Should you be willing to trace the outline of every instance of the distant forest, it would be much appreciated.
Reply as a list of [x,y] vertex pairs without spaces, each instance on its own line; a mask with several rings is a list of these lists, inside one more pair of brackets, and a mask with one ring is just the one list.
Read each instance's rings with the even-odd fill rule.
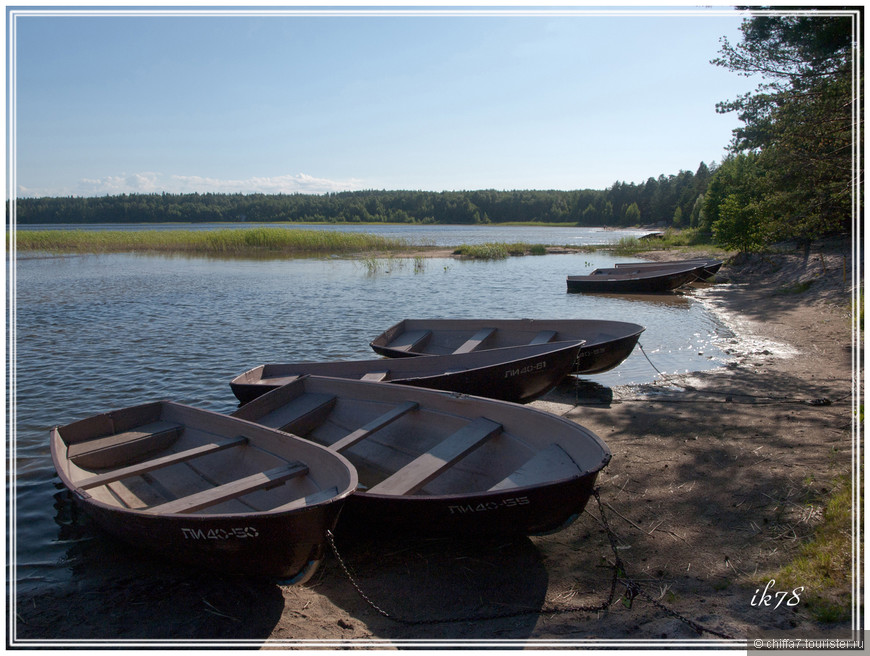
[[90,223],[235,222],[314,222],[454,224],[481,224],[515,222],[533,222],[588,226],[620,226],[655,225],[681,227],[699,227],[704,195],[714,171],[702,162],[695,173],[683,171],[676,175],[653,177],[640,184],[617,182],[606,190],[546,191],[523,190],[507,191],[486,190],[438,192],[416,191],[353,191],[320,195],[306,194],[131,194],[97,197],[62,197],[18,198],[17,203],[17,224]]

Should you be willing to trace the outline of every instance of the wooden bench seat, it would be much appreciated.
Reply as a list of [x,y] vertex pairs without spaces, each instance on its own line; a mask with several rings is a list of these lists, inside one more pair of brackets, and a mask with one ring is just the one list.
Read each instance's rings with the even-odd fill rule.
[[551,342],[556,336],[558,332],[551,330],[543,330],[536,335],[529,343],[529,345],[533,345],[544,344]]
[[67,454],[69,460],[80,467],[97,469],[110,467],[133,461],[150,453],[168,448],[180,435],[184,427],[178,423],[166,421],[156,421],[135,428],[131,430],[68,445]]
[[539,484],[573,477],[582,472],[577,465],[563,449],[558,444],[553,444],[539,452],[515,471],[498,483],[489,489],[493,491]]
[[153,470],[189,460],[205,455],[218,452],[236,446],[247,444],[248,438],[241,435],[233,439],[218,443],[210,443],[150,460],[145,461],[98,475],[92,476],[77,483],[80,489],[89,489],[134,476],[140,475]]
[[321,423],[323,417],[331,411],[336,402],[336,396],[327,394],[312,394],[300,395],[288,403],[257,419],[256,422],[268,427],[304,435]]
[[338,493],[338,487],[331,487],[317,492],[302,498],[296,499],[286,504],[272,509],[271,512],[284,512],[290,510],[312,506],[335,497]]
[[338,452],[348,448],[377,431],[383,428],[407,413],[418,408],[418,403],[414,402],[407,402],[397,406],[363,426],[357,429],[329,446],[331,450]]
[[258,490],[262,490],[282,484],[288,479],[308,473],[308,466],[300,462],[296,462],[255,474],[156,506],[146,510],[150,514],[177,514],[193,512]]
[[502,431],[502,425],[482,417],[479,417],[435,446],[428,452],[421,455],[380,483],[366,491],[373,494],[404,495],[412,494],[422,488],[429,482],[466,455],[483,444],[486,440]]
[[361,377],[361,380],[368,381],[378,382],[382,381],[387,378],[389,374],[389,370],[382,371],[374,372],[369,372],[365,374]]
[[282,386],[298,380],[300,376],[296,374],[293,374],[288,376],[266,376],[262,377],[260,382],[272,386]]
[[456,349],[453,353],[456,354],[468,353],[473,351],[480,347],[483,342],[487,339],[495,332],[495,328],[482,328],[472,337]]
[[388,344],[388,348],[401,351],[408,352],[415,351],[423,347],[426,341],[430,338],[432,334],[430,330],[419,330],[415,331],[407,331],[402,333],[394,340]]

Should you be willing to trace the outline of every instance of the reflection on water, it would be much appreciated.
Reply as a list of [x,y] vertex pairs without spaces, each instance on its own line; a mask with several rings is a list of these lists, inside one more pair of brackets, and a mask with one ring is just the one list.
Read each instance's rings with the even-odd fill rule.
[[638,303],[688,309],[691,302],[691,293],[683,290],[676,290],[672,292],[662,293],[636,294],[601,294],[595,293],[597,297],[618,299],[624,303]]
[[[13,455],[17,470],[16,518],[17,572],[20,587],[45,585],[69,576],[75,562],[79,571],[89,571],[80,562],[101,551],[81,547],[93,534],[76,528],[49,457],[48,432],[52,425],[67,423],[99,412],[164,398],[230,413],[237,405],[228,383],[236,374],[261,363],[297,360],[371,359],[370,339],[405,317],[579,318],[625,320],[646,326],[640,342],[657,369],[667,373],[720,367],[725,357],[714,344],[726,331],[691,295],[659,298],[567,294],[565,278],[593,260],[596,266],[609,266],[614,260],[609,255],[588,254],[531,256],[488,262],[436,258],[386,268],[373,275],[363,263],[339,259],[256,261],[122,255],[18,260],[17,267],[16,429]],[[601,388],[654,380],[657,372],[637,349],[618,369],[588,379]]]

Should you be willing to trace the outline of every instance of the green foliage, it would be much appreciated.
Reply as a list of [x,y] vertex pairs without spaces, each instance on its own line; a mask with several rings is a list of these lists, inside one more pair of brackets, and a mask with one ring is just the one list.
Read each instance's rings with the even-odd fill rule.
[[662,238],[658,243],[665,248],[677,248],[697,246],[702,246],[706,251],[710,251],[713,245],[711,232],[695,228],[688,228],[683,230],[666,230]]
[[640,223],[641,217],[641,213],[639,208],[636,202],[634,202],[626,209],[625,216],[625,223],[628,225],[636,225]]
[[756,203],[743,201],[739,194],[731,193],[726,196],[719,205],[719,219],[712,224],[713,235],[716,242],[725,246],[745,253],[763,250],[766,243],[763,228],[763,217]]
[[704,214],[711,227],[714,240],[725,247],[744,252],[759,252],[770,242],[772,220],[778,216],[778,209],[770,201],[772,197],[768,193],[766,174],[759,162],[760,157],[753,153],[731,155],[723,162],[714,175],[705,198]]
[[[776,240],[793,239],[809,241],[828,234],[844,231],[850,227],[853,188],[864,176],[855,168],[854,147],[860,148],[855,112],[861,81],[854,79],[853,70],[858,44],[853,41],[853,16],[818,15],[811,10],[801,14],[775,13],[747,18],[741,26],[743,41],[734,47],[724,38],[719,56],[713,63],[744,75],[759,74],[765,81],[757,90],[730,101],[719,103],[717,112],[736,112],[744,125],[733,132],[732,152],[756,155],[754,174],[764,178],[764,185],[755,190],[752,207],[736,213],[732,202],[722,228],[733,243],[738,225],[762,220],[765,224],[742,241],[752,249]],[[734,202],[742,202],[739,193]]]

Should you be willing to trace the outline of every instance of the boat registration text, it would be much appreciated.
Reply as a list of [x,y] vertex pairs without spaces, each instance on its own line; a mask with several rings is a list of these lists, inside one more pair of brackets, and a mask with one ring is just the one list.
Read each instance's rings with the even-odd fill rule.
[[503,508],[515,507],[530,504],[528,497],[516,497],[503,499],[498,502],[492,501],[484,503],[461,505],[451,505],[448,507],[450,515],[457,514],[462,514],[496,510]]
[[206,529],[180,528],[185,538],[185,539],[202,540],[219,540],[256,538],[260,535],[255,528],[249,526],[245,527]]
[[526,374],[544,369],[548,366],[546,361],[541,361],[537,363],[518,368],[506,370],[505,373],[504,378],[508,378]]

